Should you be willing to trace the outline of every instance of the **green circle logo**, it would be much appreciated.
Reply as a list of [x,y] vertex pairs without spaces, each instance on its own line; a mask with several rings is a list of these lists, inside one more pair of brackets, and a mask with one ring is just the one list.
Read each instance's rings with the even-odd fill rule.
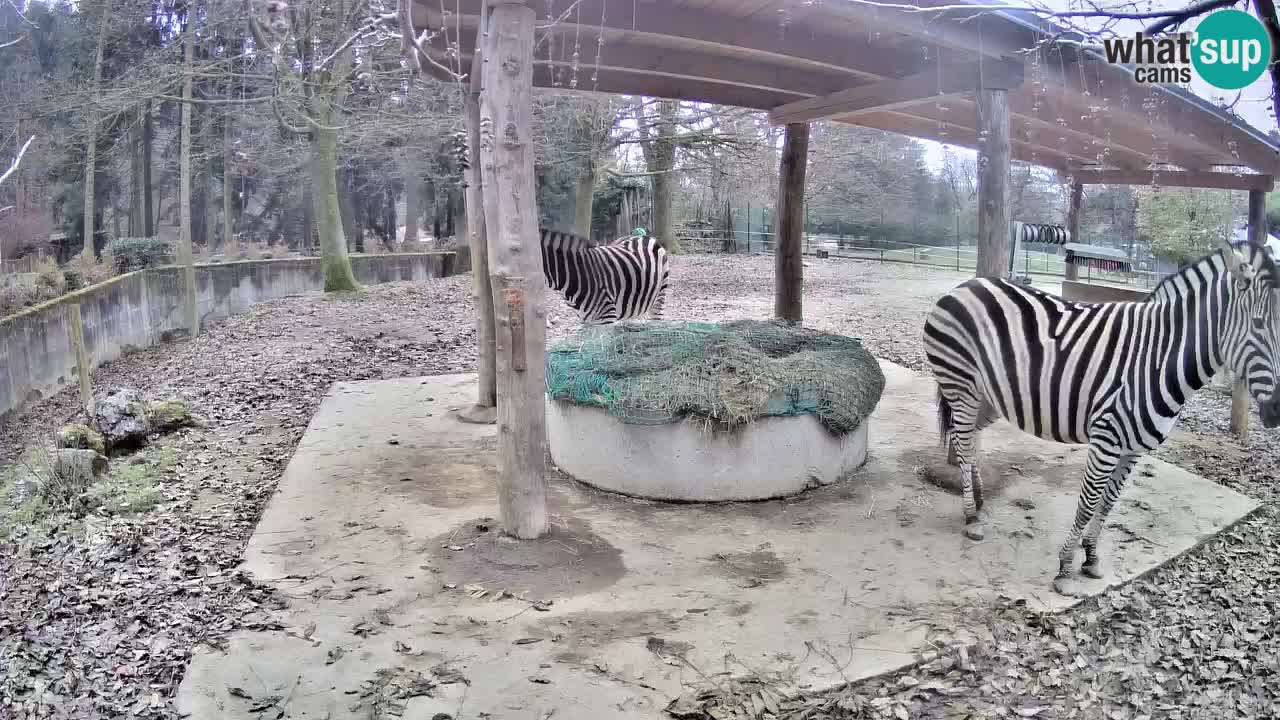
[[1196,30],[1195,49],[1191,56],[1195,69],[1206,82],[1220,89],[1235,90],[1248,86],[1262,75],[1271,59],[1272,48],[1269,37],[1261,21],[1249,13],[1234,9],[1226,9],[1212,13],[1205,17]]

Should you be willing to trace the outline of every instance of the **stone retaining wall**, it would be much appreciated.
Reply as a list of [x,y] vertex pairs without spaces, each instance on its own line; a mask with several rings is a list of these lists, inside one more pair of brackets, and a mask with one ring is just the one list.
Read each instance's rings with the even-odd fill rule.
[[[184,329],[182,272],[180,267],[170,266],[129,273],[0,319],[0,417],[75,382],[75,355],[68,336],[67,308],[78,302],[82,310],[85,345],[92,368],[120,357],[128,348],[153,346],[169,333]],[[245,312],[257,302],[322,290],[323,281],[320,258],[288,258],[197,265],[198,299],[202,324]],[[466,271],[467,259],[451,252],[432,252],[353,256],[350,260],[359,283],[369,285],[400,281],[420,282]]]

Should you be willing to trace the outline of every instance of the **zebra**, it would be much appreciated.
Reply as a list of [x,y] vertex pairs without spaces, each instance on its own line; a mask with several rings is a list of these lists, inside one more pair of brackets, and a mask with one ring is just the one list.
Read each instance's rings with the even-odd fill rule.
[[605,245],[595,245],[580,235],[542,228],[540,234],[543,269],[548,286],[561,294],[585,325],[605,325],[649,315],[651,319],[660,320],[669,283],[670,269],[666,249],[653,237],[621,237]]
[[1280,394],[1277,390],[1277,370],[1280,365],[1280,280],[1271,250],[1223,240],[1221,247],[1161,281],[1142,302],[1079,303],[999,278],[972,278],[937,300],[924,324],[924,350],[937,382],[938,419],[942,445],[954,448],[960,467],[967,538],[981,540],[982,483],[977,467],[979,432],[999,418],[1047,441],[1088,445],[1087,464],[1073,524],[1061,549],[1053,589],[1064,596],[1080,594],[1070,578],[1079,542],[1086,555],[1080,572],[1088,578],[1101,578],[1098,537],[1138,458],[1160,446],[1168,437],[1185,403],[1225,365],[1246,380],[1264,428],[1280,427]]

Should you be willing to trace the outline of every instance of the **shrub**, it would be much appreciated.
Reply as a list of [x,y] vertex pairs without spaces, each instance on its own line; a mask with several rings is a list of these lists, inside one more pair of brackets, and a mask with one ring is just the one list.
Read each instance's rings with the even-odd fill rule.
[[50,258],[45,258],[36,263],[35,270],[37,277],[37,285],[51,292],[56,296],[63,294],[66,290],[67,284],[66,279],[54,260]]
[[116,275],[113,256],[105,254],[101,260],[86,260],[81,254],[74,257],[65,267],[63,271],[66,292],[71,292],[90,285],[102,282]]
[[167,241],[157,238],[119,238],[109,245],[107,252],[114,257],[114,266],[117,272],[123,273],[161,265],[168,263],[173,253],[172,247]]

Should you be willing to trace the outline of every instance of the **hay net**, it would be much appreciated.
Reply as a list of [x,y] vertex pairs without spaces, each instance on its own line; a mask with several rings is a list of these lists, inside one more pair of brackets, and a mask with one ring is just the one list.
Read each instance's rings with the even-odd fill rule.
[[843,435],[856,429],[876,406],[884,389],[884,376],[876,360],[856,339],[777,322],[740,320],[723,323],[675,322],[629,322],[585,329],[547,349],[547,386],[552,399],[605,408],[624,423],[661,424],[691,418],[726,429],[768,416],[791,416],[812,412],[832,434]]

